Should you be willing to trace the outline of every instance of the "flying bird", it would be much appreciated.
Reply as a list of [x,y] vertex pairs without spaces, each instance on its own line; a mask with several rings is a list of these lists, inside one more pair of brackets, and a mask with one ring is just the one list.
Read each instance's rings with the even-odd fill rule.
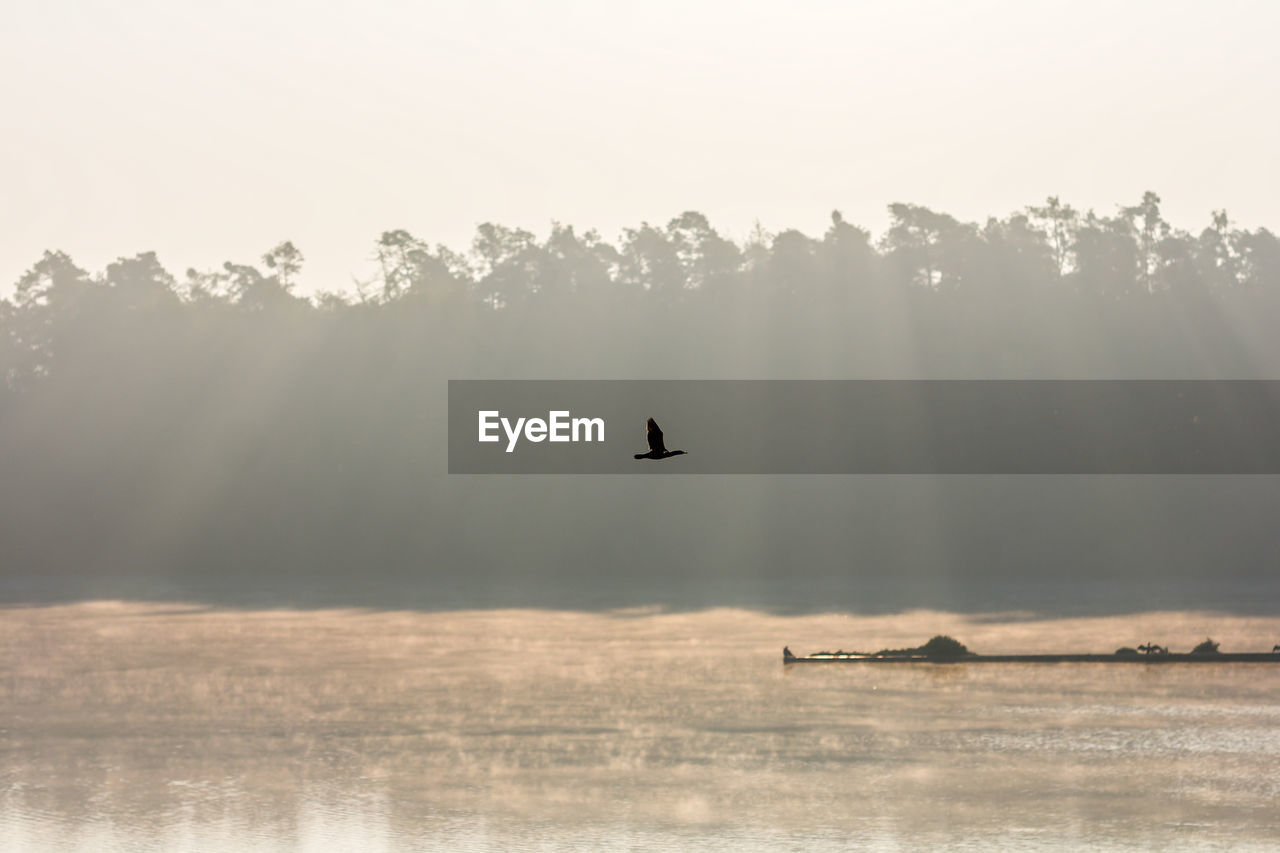
[[634,458],[638,460],[643,459],[661,460],[673,456],[685,454],[685,450],[667,450],[664,443],[662,430],[651,416],[647,421],[646,432],[647,443],[650,449],[647,453],[635,454]]

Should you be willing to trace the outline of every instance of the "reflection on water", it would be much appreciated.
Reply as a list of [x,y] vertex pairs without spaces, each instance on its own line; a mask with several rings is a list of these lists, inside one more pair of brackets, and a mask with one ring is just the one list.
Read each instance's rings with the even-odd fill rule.
[[953,848],[1075,849],[1081,847],[1270,849],[1280,835],[1280,667],[1255,664],[1200,666],[1013,665],[781,666],[779,651],[913,646],[934,633],[952,633],[977,651],[1103,651],[1153,640],[1182,651],[1210,634],[1227,650],[1268,650],[1280,637],[1280,619],[1179,613],[1051,621],[922,613],[878,617],[778,616],[741,611],[581,613],[522,611],[442,613],[236,611],[101,603],[5,610],[0,617],[0,850],[315,850],[906,849],[943,843]]

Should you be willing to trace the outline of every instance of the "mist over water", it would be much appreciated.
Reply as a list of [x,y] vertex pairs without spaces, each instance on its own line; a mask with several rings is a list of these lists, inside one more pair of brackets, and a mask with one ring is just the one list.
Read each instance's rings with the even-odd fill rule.
[[[0,847],[24,850],[493,850],[966,848],[1125,849],[1274,846],[1280,751],[1275,667],[929,666],[783,668],[781,646],[806,651],[913,646],[944,632],[980,651],[1108,651],[1153,642],[1184,651],[1211,635],[1226,650],[1269,650],[1280,638],[1275,565],[1280,477],[630,477],[466,477],[447,474],[447,380],[461,378],[1268,378],[1280,375],[1280,241],[1216,214],[1199,236],[1169,226],[1151,192],[1110,218],[1051,203],[978,226],[914,205],[894,205],[883,241],[835,215],[821,239],[790,231],[733,244],[695,212],[627,231],[617,246],[558,225],[546,239],[486,222],[465,255],[394,230],[376,242],[383,280],[359,299],[294,295],[302,252],[284,241],[262,260],[176,278],[148,251],[91,274],[57,251],[38,258],[0,310],[0,603]],[[656,400],[635,404],[633,460],[650,416],[692,457],[717,439]],[[764,406],[725,427],[807,440]],[[1084,446],[1110,440],[1111,423],[1082,409],[1070,435]],[[943,447],[948,423],[930,422]]]
[[678,613],[649,609],[589,613],[519,610],[427,613],[353,610],[249,611],[102,602],[5,610],[0,623],[1,665],[0,847],[28,850],[286,850],[912,849],[940,845],[977,849],[1000,843],[1022,849],[1265,848],[1280,831],[1273,804],[1280,793],[1280,671],[1265,665],[1182,666],[1026,665],[782,666],[779,652],[912,646],[942,631],[984,652],[1103,651],[1153,640],[1184,651],[1210,634],[1226,650],[1268,650],[1280,636],[1280,619],[1194,611],[1059,620],[1014,613],[972,615],[921,610],[892,616],[778,615],[731,609]]

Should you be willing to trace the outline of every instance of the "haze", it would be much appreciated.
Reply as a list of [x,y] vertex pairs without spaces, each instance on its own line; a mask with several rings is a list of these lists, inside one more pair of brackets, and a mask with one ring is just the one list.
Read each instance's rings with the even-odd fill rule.
[[512,3],[463,4],[230,2],[215,7],[145,2],[16,3],[8,3],[0,43],[0,188],[0,293],[5,293],[44,249],[62,248],[89,269],[151,249],[173,270],[217,268],[226,260],[248,261],[287,238],[309,259],[299,290],[351,290],[353,277],[372,277],[371,243],[386,229],[405,228],[429,241],[465,248],[478,222],[495,221],[544,234],[553,219],[615,238],[622,227],[699,209],[727,236],[741,241],[755,223],[820,235],[832,209],[879,234],[887,203],[906,200],[970,220],[1009,212],[1050,195],[1105,216],[1155,186],[1171,222],[1197,230],[1220,207],[1249,228],[1280,222],[1280,117],[1274,109],[1276,6],[1256,3],[928,3],[684,4]]
[[[1124,647],[1266,652],[1280,639],[1280,476],[681,476],[749,430],[743,455],[778,458],[805,441],[825,472],[823,448],[861,441],[859,422],[822,398],[812,408],[830,431],[795,429],[795,404],[746,401],[737,418],[705,392],[683,411],[675,394],[620,381],[628,410],[573,412],[607,419],[623,474],[451,475],[452,379],[1280,380],[1280,197],[1275,4],[1119,3],[534,4],[41,2],[8,0],[0,27],[0,642],[0,849],[262,849],[748,849],[1271,849],[1280,833],[1280,666],[1219,661],[1217,666],[1002,665],[786,666],[781,650],[907,648],[943,631],[980,652],[1107,652]],[[996,415],[993,446],[1157,450],[1247,420],[1256,410],[1208,381],[1204,408],[1189,394],[1135,446],[1103,391],[1037,421],[977,396],[888,418],[915,453],[984,460],[960,430],[968,413]],[[647,416],[661,423],[676,459],[640,460]],[[515,417],[571,408],[537,398]]]

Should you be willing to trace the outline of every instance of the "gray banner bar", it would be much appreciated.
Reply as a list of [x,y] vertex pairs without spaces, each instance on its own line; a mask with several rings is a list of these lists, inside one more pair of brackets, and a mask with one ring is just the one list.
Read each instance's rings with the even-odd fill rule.
[[[449,472],[460,474],[1280,474],[1280,381],[730,381],[600,380],[578,381],[449,381]],[[632,458],[647,451],[645,419],[652,417],[662,427],[666,449],[688,453],[657,461]]]

